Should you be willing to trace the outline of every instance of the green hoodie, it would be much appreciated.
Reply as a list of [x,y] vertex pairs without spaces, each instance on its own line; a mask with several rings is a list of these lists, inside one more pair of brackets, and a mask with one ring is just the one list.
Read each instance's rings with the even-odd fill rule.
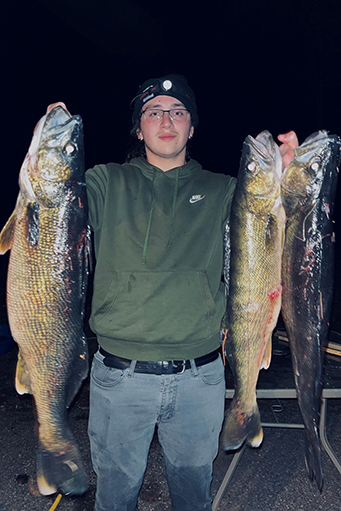
[[221,321],[225,308],[224,286],[221,280],[223,269],[223,241],[225,224],[229,217],[230,207],[235,186],[235,179],[221,174],[215,174],[204,170],[194,159],[182,166],[165,172],[151,165],[143,158],[135,158],[128,164],[115,164],[99,165],[87,171],[86,176],[91,224],[94,234],[96,265],[90,326],[97,335],[99,343],[106,351],[125,358],[149,361],[196,358],[212,351],[219,346],[219,333]]

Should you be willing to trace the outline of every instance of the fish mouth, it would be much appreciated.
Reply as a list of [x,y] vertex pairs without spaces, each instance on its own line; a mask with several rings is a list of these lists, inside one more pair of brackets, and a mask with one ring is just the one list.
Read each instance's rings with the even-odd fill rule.
[[280,181],[282,177],[282,160],[278,145],[275,142],[270,132],[265,130],[259,133],[255,139],[249,135],[246,139],[246,145],[248,145],[250,153],[254,156],[261,168],[265,169],[267,168],[273,167],[273,162],[275,162],[274,171],[278,181]]
[[[36,201],[36,197],[31,182],[30,177],[33,173],[32,169],[35,168],[39,150],[41,144],[47,143],[50,148],[55,148],[59,146],[64,134],[69,132],[70,136],[69,139],[77,144],[77,140],[79,140],[82,133],[82,118],[78,115],[72,115],[66,110],[62,106],[58,105],[47,114],[44,115],[37,124],[34,130],[32,140],[20,171],[19,178],[20,189],[25,190],[26,195]],[[54,184],[55,180],[52,176],[44,175],[44,180]]]
[[267,150],[268,154],[273,154],[274,152],[274,147],[275,143],[272,136],[270,132],[266,130],[260,132],[254,140],[256,142],[260,142]]
[[78,124],[82,122],[80,115],[72,115],[61,106],[57,106],[47,114],[44,124],[44,130],[49,131],[53,131],[53,133],[57,134],[62,131],[69,127],[69,125]]
[[246,140],[246,144],[250,146],[250,150],[252,153],[256,153],[256,155],[260,157],[258,159],[264,160],[270,164],[270,160],[268,151],[266,151],[266,145],[260,140],[249,135]]
[[47,115],[43,124],[43,128],[42,132],[45,134],[46,132],[46,138],[53,136],[57,138],[59,134],[67,130],[71,131],[75,126],[82,123],[81,117],[78,115],[71,116],[71,114],[65,110],[60,105],[51,110],[48,115]]
[[312,134],[295,150],[295,158],[303,164],[308,164],[311,158],[315,155],[318,157],[332,140],[332,137],[329,136],[327,131],[323,130]]
[[36,153],[42,138],[47,138],[55,136],[72,127],[72,125],[81,124],[82,120],[78,114],[73,116],[62,107],[58,105],[58,106],[54,108],[47,114],[42,117],[35,128],[33,136],[28,152],[29,156],[31,157]]
[[46,129],[50,129],[65,123],[66,122],[72,117],[70,113],[63,108],[62,106],[58,105],[49,112],[45,117],[44,128]]
[[[305,197],[308,192],[312,193],[313,189],[318,188],[316,184],[322,179],[323,169],[323,158],[328,159],[331,153],[329,145],[332,141],[332,137],[329,136],[327,131],[322,130],[312,134],[298,147],[295,150],[295,158],[288,166],[283,173],[281,188],[288,196]],[[302,176],[307,175],[303,185]],[[313,167],[315,163],[316,168]]]

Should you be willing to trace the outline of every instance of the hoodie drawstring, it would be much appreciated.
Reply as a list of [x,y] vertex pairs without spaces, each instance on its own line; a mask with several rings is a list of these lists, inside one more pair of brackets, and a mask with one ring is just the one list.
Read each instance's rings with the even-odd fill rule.
[[[148,223],[144,243],[142,257],[142,265],[146,265],[146,256],[150,235],[152,219],[154,211],[155,187],[155,182],[156,172],[154,172],[152,180],[152,187],[151,202]],[[176,171],[174,188],[173,197],[170,230],[169,236],[166,248],[167,250],[171,242],[172,235],[175,217],[176,205],[177,198],[178,194],[179,182],[179,174],[180,170],[179,167]]]
[[154,210],[155,187],[154,183],[155,181],[156,172],[154,170],[152,181],[152,186],[151,203],[147,228],[145,238],[142,256],[142,265],[146,265],[146,255],[150,234],[152,218]]
[[166,249],[169,247],[171,240],[175,216],[176,204],[178,192],[179,182],[179,168],[177,168],[176,172],[174,190],[173,197],[172,210],[171,223],[169,237],[167,244]]

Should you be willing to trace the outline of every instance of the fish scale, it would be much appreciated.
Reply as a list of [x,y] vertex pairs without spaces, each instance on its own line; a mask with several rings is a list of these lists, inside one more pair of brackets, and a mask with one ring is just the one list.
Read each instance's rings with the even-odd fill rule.
[[222,443],[225,450],[236,449],[246,440],[251,445],[255,447],[261,444],[263,435],[256,397],[256,386],[260,369],[269,367],[271,355],[271,335],[279,314],[281,299],[281,259],[285,218],[284,211],[280,198],[281,159],[278,149],[269,132],[262,132],[257,138],[247,137],[243,149],[237,185],[232,205],[230,220],[230,239],[231,253],[228,303],[225,323],[227,327],[226,353],[234,376],[235,394],[227,413],[223,430]]
[[323,485],[323,479],[319,430],[321,399],[323,381],[324,349],[327,343],[330,316],[331,312],[334,270],[334,242],[332,218],[338,171],[340,163],[341,139],[335,135],[330,135],[324,130],[311,135],[296,149],[294,158],[283,175],[281,192],[287,218],[282,266],[283,290],[282,313],[290,345],[293,370],[299,405],[305,427],[305,454],[307,467],[310,478],[315,479],[320,491]]
[[59,489],[66,494],[75,495],[84,493],[87,488],[87,481],[79,451],[67,422],[67,409],[88,372],[88,352],[83,330],[83,316],[86,288],[89,245],[89,229],[87,225],[87,207],[84,177],[83,137],[82,122],[79,116],[72,116],[61,107],[57,107],[40,120],[35,130],[31,144],[20,171],[20,190],[15,210],[0,234],[0,253],[11,249],[8,272],[7,291],[7,305],[11,332],[19,347],[16,375],[16,388],[19,393],[32,393],[35,401],[39,426],[39,442],[37,454],[37,479],[40,492],[45,495],[53,493]]

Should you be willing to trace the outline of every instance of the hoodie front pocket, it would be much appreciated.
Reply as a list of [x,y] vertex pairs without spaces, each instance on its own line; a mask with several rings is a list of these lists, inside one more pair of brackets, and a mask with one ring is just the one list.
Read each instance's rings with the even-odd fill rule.
[[96,318],[100,318],[103,319],[111,309],[115,302],[117,296],[119,292],[119,277],[117,273],[118,272],[114,272],[107,292],[104,297],[100,300],[100,291],[95,290],[93,297],[92,304],[92,310],[96,322]]
[[114,297],[110,303],[106,300],[98,310],[94,312],[95,324],[98,334],[109,337],[134,340],[144,339],[152,341],[169,339],[181,341],[189,335],[196,335],[201,339],[211,335],[211,320],[216,312],[216,308],[205,271],[191,271],[185,270],[170,272],[117,272],[117,293],[110,288],[107,298]]

